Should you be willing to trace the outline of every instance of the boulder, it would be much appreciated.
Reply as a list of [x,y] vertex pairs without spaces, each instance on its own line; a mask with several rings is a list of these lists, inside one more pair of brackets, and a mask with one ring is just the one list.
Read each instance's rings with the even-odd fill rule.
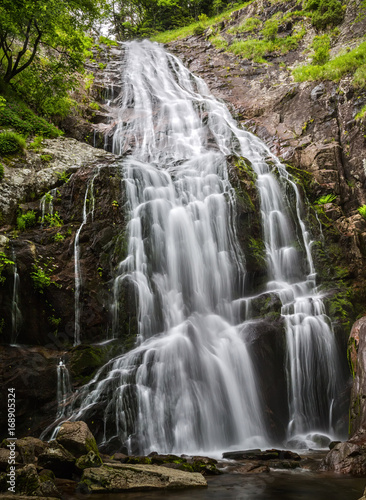
[[77,459],[76,463],[76,467],[81,470],[83,470],[87,468],[96,467],[100,467],[103,463],[103,462],[100,456],[93,451],[89,451],[87,455],[84,455]]
[[98,455],[99,453],[97,445],[94,437],[86,423],[82,421],[73,422],[67,421],[62,424],[55,440],[76,457],[81,457],[82,455],[86,455],[91,451]]
[[366,440],[363,441],[359,440],[351,440],[349,441],[336,444],[323,460],[320,466],[320,470],[328,471],[332,471],[345,474],[351,474],[355,476],[362,477],[366,476]]
[[[10,453],[9,449],[5,448],[0,448],[0,471],[5,471],[8,469],[9,463],[8,461],[10,457]],[[18,463],[19,456],[19,453],[15,452],[15,459]]]
[[[61,494],[56,487],[53,481],[48,478],[40,477],[37,472],[36,466],[33,464],[27,464],[23,467],[15,471],[15,491],[16,495],[12,494],[11,497],[12,499],[19,495],[24,495],[27,497],[31,496],[33,498],[37,496],[44,497],[61,498]],[[5,492],[3,481],[1,481],[1,490]],[[1,495],[2,499],[3,495]]]
[[29,436],[24,438],[16,440],[16,449],[19,453],[21,460],[24,464],[34,463],[38,456],[45,451],[48,446],[48,444],[37,438]]
[[48,448],[38,457],[38,465],[46,469],[50,469],[54,473],[56,477],[68,479],[71,479],[73,474],[75,470],[75,466],[76,458],[57,441],[51,441]]
[[207,483],[204,477],[198,473],[190,473],[178,470],[152,465],[144,465],[138,464],[134,465],[120,464],[113,463],[97,468],[89,468],[84,471],[81,481],[79,484],[79,490],[86,493],[105,493],[109,492],[114,493],[137,490],[173,489],[193,487],[206,487]]

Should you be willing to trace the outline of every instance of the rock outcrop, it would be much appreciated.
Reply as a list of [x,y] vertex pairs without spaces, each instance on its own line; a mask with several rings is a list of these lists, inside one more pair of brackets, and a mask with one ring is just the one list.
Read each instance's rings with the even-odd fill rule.
[[366,475],[366,369],[366,317],[363,317],[354,323],[350,334],[348,356],[350,365],[354,379],[351,393],[350,416],[350,438],[347,442],[338,443],[333,447],[324,460],[321,466],[321,470],[328,470],[363,477]]
[[193,487],[206,487],[208,483],[200,473],[189,473],[174,469],[160,467],[155,465],[144,465],[138,464],[134,465],[120,464],[112,464],[106,463],[103,467],[86,469],[83,474],[79,487],[80,490],[86,493],[117,493],[126,491],[141,490],[168,489],[173,489]]

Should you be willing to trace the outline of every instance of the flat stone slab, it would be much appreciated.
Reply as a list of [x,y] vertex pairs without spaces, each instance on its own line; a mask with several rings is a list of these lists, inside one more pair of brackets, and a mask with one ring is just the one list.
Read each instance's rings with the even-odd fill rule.
[[202,487],[207,487],[207,480],[199,473],[191,473],[155,465],[135,464],[137,465],[124,464],[106,463],[102,467],[85,469],[78,489],[83,492],[92,493],[113,492],[115,493],[130,490],[178,489],[179,488]]

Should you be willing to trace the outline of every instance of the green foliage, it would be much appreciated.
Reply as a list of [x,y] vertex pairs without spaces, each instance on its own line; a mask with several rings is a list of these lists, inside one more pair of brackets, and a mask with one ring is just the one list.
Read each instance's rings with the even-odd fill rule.
[[237,27],[233,27],[229,29],[228,28],[228,33],[232,34],[239,33],[252,32],[259,28],[259,27],[262,23],[260,19],[255,17],[249,17],[251,18],[246,18],[244,22],[240,25]]
[[24,214],[19,215],[17,218],[17,226],[18,230],[24,231],[26,228],[33,227],[36,223],[36,216],[35,212],[32,210],[30,211],[29,211]]
[[358,208],[358,212],[360,213],[362,217],[366,219],[366,205],[362,205],[362,206]]
[[40,155],[40,159],[45,162],[50,162],[52,159],[53,158],[52,155],[48,154],[44,154],[46,155]]
[[261,33],[265,40],[275,40],[276,36],[278,32],[279,24],[279,20],[277,19],[271,18],[264,23],[264,26],[260,33]]
[[4,132],[0,134],[0,154],[6,156],[4,155],[9,155],[19,153],[24,151],[26,147],[26,142],[24,137],[14,132]]
[[114,40],[108,38],[102,35],[102,36],[99,37],[99,43],[107,45],[108,47],[117,46],[118,46],[118,42]]
[[227,49],[228,45],[228,42],[220,35],[218,35],[210,38],[210,42],[218,49]]
[[4,252],[0,252],[0,285],[1,285],[5,282],[6,278],[2,273],[7,266],[14,266],[14,262],[12,260],[8,259],[5,253]]
[[60,242],[64,240],[65,239],[65,235],[64,237],[61,233],[56,233],[56,234],[53,238],[54,241],[56,242]]
[[2,49],[3,79],[7,83],[32,65],[42,46],[44,52],[48,52],[50,61],[57,63],[61,72],[64,68],[68,68],[72,71],[81,68],[86,55],[86,50],[91,43],[86,34],[96,20],[101,17],[101,1],[81,0],[75,0],[63,2],[56,0],[41,0],[37,1],[27,0],[20,1],[2,0],[0,7],[0,45]]
[[33,264],[32,269],[33,267],[33,271],[30,274],[31,277],[33,281],[33,285],[36,290],[43,294],[44,293],[44,289],[48,287],[51,283],[50,272],[47,266],[44,269],[37,264]]
[[331,203],[336,199],[336,195],[330,194],[320,197],[318,200],[317,199],[314,203],[318,205],[322,205],[326,204]]
[[269,40],[248,39],[244,41],[236,41],[231,44],[228,49],[231,52],[244,58],[251,59],[255,62],[262,63],[266,62],[264,58],[267,55],[274,52],[279,52],[284,54],[291,50],[297,48],[299,42],[305,34],[305,28],[301,25],[299,25],[290,36],[283,38],[276,38]]
[[4,177],[4,168],[3,164],[0,163],[0,182]]
[[340,1],[336,0],[308,0],[305,9],[310,13],[313,26],[317,29],[324,29],[329,26],[335,26],[341,23],[343,19],[344,15],[344,10]]
[[56,137],[62,134],[60,130],[52,124],[47,122],[46,120],[38,116],[23,102],[12,96],[7,98],[6,107],[0,111],[0,125],[11,127],[17,131],[26,134],[40,134],[46,137]]
[[4,107],[5,109],[6,103],[6,99],[2,96],[0,96],[0,112]]
[[360,120],[366,116],[366,105],[364,106],[363,107],[360,112],[356,114],[355,118],[356,120]]
[[69,174],[65,171],[61,172],[56,172],[58,176],[59,180],[65,183],[67,183],[68,182],[70,178],[70,174]]
[[196,25],[193,31],[194,35],[199,36],[204,34],[205,28],[202,23],[200,23]]
[[43,137],[41,135],[39,136],[35,136],[33,140],[29,145],[28,147],[36,152],[39,152],[42,148]]
[[321,66],[317,65],[300,66],[292,71],[295,81],[318,80],[330,80],[339,81],[342,77],[348,73],[354,73],[354,83],[361,87],[365,87],[366,83],[366,42],[362,42],[359,46],[352,50],[343,53]]
[[[215,2],[210,6],[208,2],[205,6],[199,7],[199,2],[196,0],[191,3],[191,7],[198,12],[196,17],[194,14],[187,17],[182,17],[172,9],[171,13],[173,16],[171,25],[165,27],[165,23],[169,24],[169,18],[159,27],[155,27],[155,33],[150,34],[150,38],[154,41],[162,43],[168,43],[171,41],[189,36],[194,34],[194,29],[201,23],[197,22],[193,22],[192,18],[197,19],[199,14],[214,15],[204,22],[205,27],[218,27],[219,23],[225,19],[229,19],[230,13],[242,8],[251,2],[247,2],[233,5],[231,1],[226,0]],[[134,27],[134,31],[130,33],[131,37],[139,36],[139,29]],[[173,3],[177,4],[179,10],[182,8],[179,1],[173,0],[170,2],[172,8]],[[122,34],[119,39],[124,39]],[[157,0],[153,0],[152,5]]]
[[45,214],[43,218],[40,222],[44,223],[48,225],[48,227],[61,227],[64,223],[57,211],[53,214],[48,214],[50,213]]
[[315,36],[313,41],[311,47],[314,51],[312,58],[312,63],[316,65],[323,65],[329,60],[330,44],[330,38],[328,34],[325,34],[321,36]]

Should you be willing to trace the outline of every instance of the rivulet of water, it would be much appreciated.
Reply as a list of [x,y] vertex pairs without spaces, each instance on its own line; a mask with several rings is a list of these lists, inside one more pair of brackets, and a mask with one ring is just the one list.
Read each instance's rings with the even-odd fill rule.
[[[103,410],[104,442],[117,438],[131,451],[145,453],[152,451],[193,453],[238,447],[261,446],[268,442],[262,405],[256,382],[256,370],[245,337],[247,325],[234,306],[235,301],[244,297],[245,259],[238,245],[235,229],[235,193],[228,179],[227,156],[233,154],[247,158],[257,176],[269,279],[265,291],[280,296],[287,337],[287,385],[290,420],[287,425],[289,435],[317,430],[332,432],[332,406],[338,387],[337,355],[334,337],[325,314],[321,296],[315,287],[315,271],[311,256],[311,241],[302,218],[302,207],[299,192],[283,166],[259,139],[237,126],[224,104],[214,98],[203,81],[190,73],[178,59],[156,44],[145,41],[125,43],[125,59],[121,68],[122,89],[118,122],[113,141],[114,153],[130,152],[123,164],[129,215],[127,256],[119,265],[113,285],[114,331],[118,328],[121,287],[128,285],[134,287],[138,309],[138,340],[133,350],[107,363],[81,392],[74,409],[72,419],[84,418],[88,413]],[[293,194],[294,206],[291,210],[283,186]]]

